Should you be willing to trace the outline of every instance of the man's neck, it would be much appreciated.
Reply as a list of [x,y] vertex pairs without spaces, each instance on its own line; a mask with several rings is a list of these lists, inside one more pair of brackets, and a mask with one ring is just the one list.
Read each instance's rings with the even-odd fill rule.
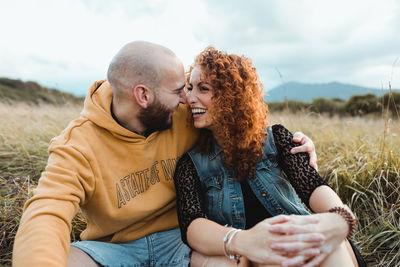
[[118,124],[132,132],[136,133],[137,134],[142,135],[146,137],[155,131],[146,128],[137,120],[135,114],[131,114],[128,119],[128,116],[124,115],[124,112],[119,112],[119,109],[116,108],[114,102],[112,102],[111,107],[111,114],[113,118]]

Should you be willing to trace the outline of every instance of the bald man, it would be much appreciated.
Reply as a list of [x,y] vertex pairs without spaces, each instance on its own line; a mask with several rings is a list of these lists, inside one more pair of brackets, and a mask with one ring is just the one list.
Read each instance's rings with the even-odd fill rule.
[[[184,66],[172,51],[162,46],[146,42],[132,42],[124,46],[113,59],[109,67],[106,80],[94,83],[90,88],[80,117],[72,121],[60,135],[51,140],[49,148],[49,159],[33,197],[27,201],[14,244],[13,259],[14,266],[124,266],[188,266],[190,249],[181,242],[176,213],[173,176],[177,159],[194,145],[198,133],[186,122],[187,110],[182,104],[186,102]],[[87,227],[81,234],[81,241],[70,244],[71,221],[80,208],[86,219]],[[309,142],[304,148],[314,151]]]

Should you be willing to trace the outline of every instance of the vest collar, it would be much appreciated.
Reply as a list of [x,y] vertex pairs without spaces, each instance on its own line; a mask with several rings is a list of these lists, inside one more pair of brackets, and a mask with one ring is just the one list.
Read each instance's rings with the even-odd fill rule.
[[212,139],[211,150],[208,156],[210,161],[215,159],[221,152],[222,154],[222,149],[217,143],[215,139],[215,138]]

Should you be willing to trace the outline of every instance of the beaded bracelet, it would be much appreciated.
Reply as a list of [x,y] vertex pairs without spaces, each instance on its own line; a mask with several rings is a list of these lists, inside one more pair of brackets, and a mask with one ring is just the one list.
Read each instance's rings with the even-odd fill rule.
[[347,235],[346,238],[350,239],[356,230],[357,226],[357,220],[353,213],[351,212],[350,208],[346,205],[342,206],[337,206],[332,208],[328,210],[328,212],[335,213],[339,214],[347,223],[349,227],[349,230]]

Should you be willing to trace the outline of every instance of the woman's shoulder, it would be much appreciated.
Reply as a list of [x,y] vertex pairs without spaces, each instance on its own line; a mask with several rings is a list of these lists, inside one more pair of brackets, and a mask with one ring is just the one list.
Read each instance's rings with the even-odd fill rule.
[[191,162],[191,159],[189,155],[189,152],[187,152],[185,153],[179,157],[178,162],[177,160],[177,164],[188,164],[188,162]]
[[271,126],[271,129],[275,139],[283,139],[281,138],[288,139],[292,139],[293,137],[292,133],[285,127],[283,125],[279,124],[275,124]]
[[275,136],[275,134],[281,134],[290,135],[291,133],[287,128],[280,124],[275,124],[271,126],[271,129]]
[[191,158],[188,153],[184,153],[179,159],[176,164],[174,179],[176,180],[180,180],[185,179],[190,176],[192,176],[192,173],[194,169],[195,171],[195,167]]
[[275,124],[271,126],[271,128],[272,132],[274,141],[275,141],[275,145],[278,147],[287,147],[287,146],[291,147],[296,144],[294,143],[293,142],[293,136],[292,134],[287,128],[280,124]]

